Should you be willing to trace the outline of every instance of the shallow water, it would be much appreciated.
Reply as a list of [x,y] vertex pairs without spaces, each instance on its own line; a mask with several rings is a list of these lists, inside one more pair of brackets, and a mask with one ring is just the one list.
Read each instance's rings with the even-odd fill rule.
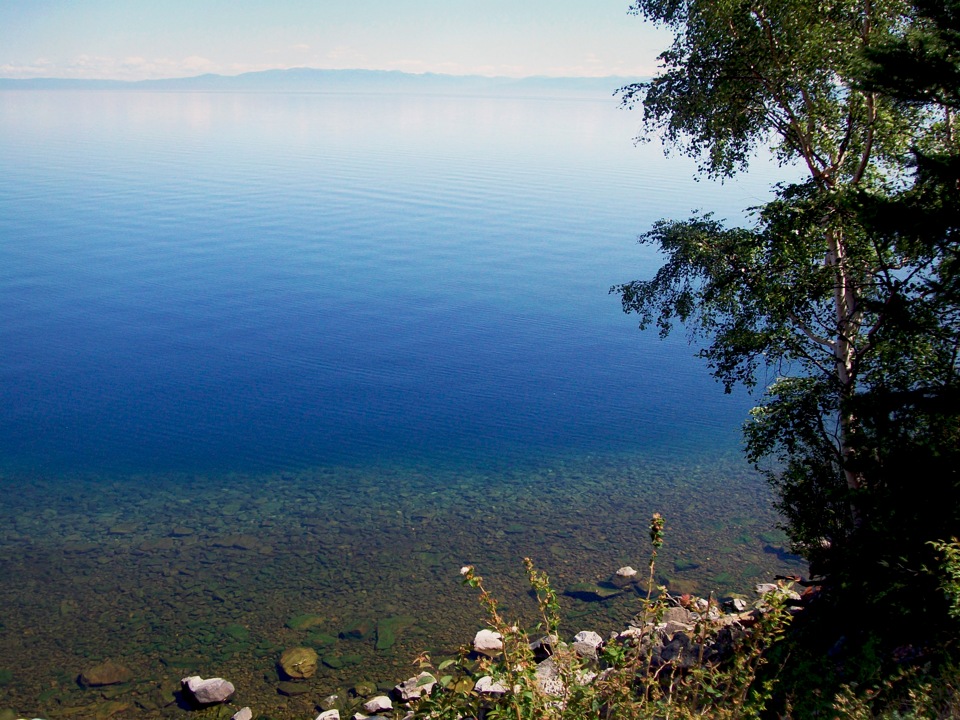
[[[239,699],[271,717],[307,717],[323,695],[362,679],[392,683],[407,676],[411,658],[423,649],[451,653],[483,621],[474,595],[459,585],[458,568],[472,562],[521,618],[529,613],[520,559],[527,554],[562,587],[605,577],[622,565],[646,566],[646,521],[655,510],[668,517],[668,542],[659,565],[660,578],[678,590],[731,592],[797,565],[783,551],[767,489],[738,456],[739,428],[751,398],[722,393],[682,338],[638,333],[606,288],[653,271],[658,258],[632,239],[658,218],[703,208],[734,219],[764,196],[775,170],[723,186],[693,182],[691,164],[630,143],[638,119],[611,101],[261,94],[0,93],[0,574],[0,705],[47,716],[94,717],[112,699],[137,716],[177,715],[156,695],[184,674],[223,675],[238,685]],[[330,661],[303,697],[279,696],[275,665],[280,649],[309,641]],[[637,611],[635,593],[598,603],[564,598],[571,631],[613,629]],[[390,648],[336,637],[354,619],[412,618]],[[77,674],[108,657],[134,669],[135,683],[105,692],[78,688]],[[323,618],[309,633],[285,627],[290,618],[308,612]]]

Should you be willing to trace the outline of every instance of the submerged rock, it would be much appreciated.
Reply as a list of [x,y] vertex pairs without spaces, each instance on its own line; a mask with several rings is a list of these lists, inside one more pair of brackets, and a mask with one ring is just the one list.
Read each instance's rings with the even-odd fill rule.
[[325,618],[315,614],[303,613],[294,616],[287,620],[286,627],[295,630],[305,630],[323,624]]
[[230,720],[252,720],[253,714],[251,708],[247,707],[243,707],[232,716]]
[[224,628],[223,633],[237,642],[247,642],[250,638],[250,630],[243,626],[238,624],[233,624]]
[[336,637],[323,632],[315,632],[307,635],[304,639],[305,644],[319,648],[327,648],[335,646],[338,640]]
[[126,523],[121,523],[111,526],[108,530],[108,534],[113,535],[127,535],[135,533],[138,528],[137,524],[132,522],[128,522]]
[[280,681],[277,686],[277,692],[282,695],[290,697],[293,697],[306,694],[312,691],[311,685],[294,681]]
[[377,691],[377,685],[370,681],[360,681],[353,686],[352,689],[353,694],[358,697],[363,697],[371,695]]
[[272,547],[264,543],[256,537],[248,534],[235,534],[214,539],[211,544],[215,548],[223,548],[248,551],[254,551],[263,554],[270,554],[272,551]]
[[306,647],[294,647],[286,650],[281,654],[278,665],[285,676],[294,680],[311,678],[317,672],[318,656],[314,649]]
[[415,618],[408,616],[394,616],[387,618],[382,618],[377,622],[376,631],[376,649],[381,651],[391,648],[395,643],[398,635],[405,629],[414,624]]
[[87,669],[82,672],[79,678],[80,683],[89,687],[96,687],[112,685],[127,682],[132,679],[133,673],[126,667],[108,660],[100,664]]
[[604,600],[621,594],[622,590],[616,587],[593,583],[577,583],[567,588],[564,592],[564,594],[574,598],[590,602]]
[[353,622],[340,631],[340,637],[347,639],[363,640],[368,638],[376,631],[376,625],[372,620],[366,619],[361,619]]
[[206,705],[225,702],[235,693],[235,688],[232,683],[222,678],[210,678],[205,680],[199,676],[182,677],[181,682],[184,688],[198,705]]
[[699,569],[700,564],[692,560],[684,558],[682,558],[675,560],[674,565],[675,572],[685,572],[690,570]]
[[111,700],[98,705],[95,714],[96,720],[108,720],[122,713],[126,713],[134,708],[131,702]]

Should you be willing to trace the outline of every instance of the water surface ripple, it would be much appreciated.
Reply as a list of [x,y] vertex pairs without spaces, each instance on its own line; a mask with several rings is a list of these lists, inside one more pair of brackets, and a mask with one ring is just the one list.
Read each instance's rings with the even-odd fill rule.
[[[467,593],[456,594],[457,569],[467,561],[501,579],[506,600],[523,613],[519,557],[528,553],[561,584],[604,577],[621,564],[643,565],[645,518],[656,509],[668,515],[669,539],[661,579],[678,589],[730,591],[788,566],[765,486],[739,460],[739,430],[751,399],[716,386],[681,333],[663,342],[622,314],[609,286],[654,272],[659,258],[633,240],[659,217],[685,217],[696,207],[736,221],[766,194],[777,173],[769,168],[725,186],[693,181],[693,165],[632,142],[639,116],[617,109],[614,100],[266,94],[18,92],[0,94],[0,462],[0,672],[18,712],[88,718],[107,699],[72,682],[83,668],[111,656],[135,670],[137,684],[114,694],[141,712],[170,715],[159,698],[183,673],[225,674],[244,685],[243,696],[271,717],[306,717],[322,694],[360,679],[393,680],[425,645],[447,653],[481,620]],[[308,698],[278,697],[275,661],[283,646],[310,641],[331,658],[359,658],[360,665],[326,665]],[[414,617],[415,623],[390,653],[335,638],[351,618]],[[625,597],[590,608],[566,598],[566,610],[599,628],[627,621],[636,598]],[[324,635],[301,636],[284,625],[297,612],[322,615]]]

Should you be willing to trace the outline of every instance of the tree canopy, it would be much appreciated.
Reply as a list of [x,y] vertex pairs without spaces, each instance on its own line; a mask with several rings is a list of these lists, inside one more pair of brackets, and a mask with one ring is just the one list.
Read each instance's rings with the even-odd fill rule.
[[[665,335],[678,320],[688,328],[715,376],[727,386],[758,386],[761,396],[745,425],[748,458],[764,471],[777,491],[789,535],[838,602],[867,591],[880,612],[901,613],[909,606],[934,635],[946,617],[945,603],[936,590],[932,542],[960,534],[960,292],[960,148],[954,127],[960,103],[960,4],[955,0],[746,0],[636,0],[633,12],[674,31],[673,45],[661,55],[662,72],[652,80],[622,89],[624,105],[643,107],[644,133],[699,159],[702,173],[721,178],[745,170],[758,150],[769,147],[781,162],[799,166],[806,178],[776,188],[774,199],[755,210],[751,227],[730,227],[710,215],[660,221],[639,240],[658,245],[667,260],[653,277],[614,286],[625,311],[638,314],[641,328],[655,324]],[[906,597],[922,586],[925,597]]]

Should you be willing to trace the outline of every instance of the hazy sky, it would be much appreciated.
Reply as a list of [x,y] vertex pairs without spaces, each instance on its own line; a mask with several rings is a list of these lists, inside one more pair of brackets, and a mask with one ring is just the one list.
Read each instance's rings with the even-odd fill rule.
[[665,47],[668,37],[627,12],[630,0],[0,0],[0,77],[68,77],[136,79],[195,75],[206,72],[232,74],[259,69],[293,67],[397,69],[410,72],[495,75],[634,76],[652,74],[657,53]]

